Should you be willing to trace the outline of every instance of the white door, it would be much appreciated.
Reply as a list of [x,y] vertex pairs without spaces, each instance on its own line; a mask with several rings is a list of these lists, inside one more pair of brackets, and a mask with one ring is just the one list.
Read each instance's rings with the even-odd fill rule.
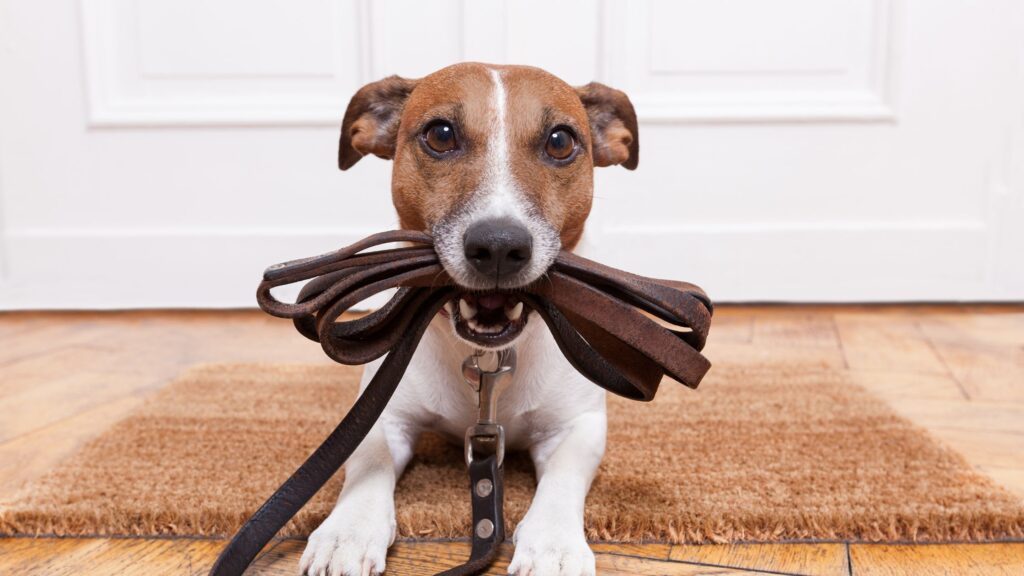
[[1006,300],[1024,298],[1024,4],[1016,0],[677,0],[605,1],[193,0],[0,0],[0,307],[251,306],[261,268],[276,261],[325,251],[396,224],[389,202],[389,163],[369,159],[344,174],[335,169],[338,126],[348,98],[363,83],[394,73],[414,77],[461,59],[536,64],[578,84],[597,79],[630,93],[640,116],[641,162],[636,173],[609,167],[598,174],[590,255],[640,273],[695,281],[722,301]]

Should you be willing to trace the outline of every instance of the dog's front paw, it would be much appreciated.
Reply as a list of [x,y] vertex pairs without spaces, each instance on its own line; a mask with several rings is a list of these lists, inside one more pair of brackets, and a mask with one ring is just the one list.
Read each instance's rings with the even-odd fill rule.
[[361,576],[381,574],[384,570],[387,550],[394,539],[395,527],[393,516],[371,517],[359,515],[347,516],[343,510],[337,510],[310,535],[300,562],[300,573],[309,576]]
[[567,524],[564,519],[532,517],[529,513],[516,529],[514,537],[515,548],[512,560],[508,568],[508,573],[523,576],[593,576],[596,572],[594,556],[586,541],[581,527]]

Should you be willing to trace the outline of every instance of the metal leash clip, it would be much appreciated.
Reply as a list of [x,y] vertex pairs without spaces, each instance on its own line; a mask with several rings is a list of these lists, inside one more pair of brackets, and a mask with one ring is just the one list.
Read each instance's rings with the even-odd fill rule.
[[[516,368],[516,354],[513,348],[496,351],[478,351],[464,360],[462,368],[463,375],[470,387],[478,393],[478,416],[477,423],[466,430],[464,449],[467,467],[474,459],[474,454],[483,455],[496,454],[498,467],[503,463],[505,447],[504,429],[497,421],[497,399],[511,382],[511,378]],[[488,356],[493,357],[493,368],[485,367],[486,361]]]

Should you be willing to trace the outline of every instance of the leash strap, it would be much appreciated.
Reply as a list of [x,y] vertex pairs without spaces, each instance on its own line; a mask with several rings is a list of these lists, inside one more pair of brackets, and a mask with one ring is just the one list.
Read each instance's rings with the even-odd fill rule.
[[339,469],[366,436],[385,408],[397,386],[430,320],[444,303],[444,295],[438,294],[418,312],[415,332],[399,342],[343,419],[327,438],[254,514],[239,530],[218,557],[210,572],[211,576],[240,576],[273,537],[316,493]]
[[469,469],[472,515],[472,546],[470,558],[463,564],[437,574],[436,576],[463,576],[479,574],[488,568],[493,562],[505,537],[503,510],[503,475],[496,453],[485,458],[472,461],[469,465]]
[[[381,367],[340,424],[291,477],[244,524],[214,563],[210,576],[239,576],[271,539],[346,461],[385,409],[431,319],[445,303],[457,297],[458,289],[439,261],[430,235],[413,231],[392,231],[377,234],[331,253],[268,267],[256,294],[260,308],[272,315],[293,320],[299,333],[320,343],[326,354],[341,364],[363,364],[388,354]],[[563,251],[541,280],[515,293],[545,321],[566,359],[587,378],[611,392],[636,400],[652,400],[664,375],[695,389],[711,364],[699,353],[707,340],[713,305],[701,288],[688,283],[652,279],[617,270]],[[474,529],[474,562],[485,567],[483,558],[492,558],[505,531],[500,512],[500,457],[490,478],[495,487],[494,538],[479,543]],[[339,320],[344,313],[368,297],[395,287],[398,292],[385,306],[356,320]],[[307,281],[295,303],[281,302],[270,293],[275,287]],[[366,251],[390,243],[409,243],[405,247]],[[477,552],[488,541],[491,552]],[[478,512],[474,496],[474,522]],[[449,572],[451,576],[474,572]]]

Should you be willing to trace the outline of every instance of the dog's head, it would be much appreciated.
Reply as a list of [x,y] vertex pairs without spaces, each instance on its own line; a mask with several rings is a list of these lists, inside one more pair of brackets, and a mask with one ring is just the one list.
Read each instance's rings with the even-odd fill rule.
[[593,167],[619,164],[633,170],[638,162],[637,118],[626,94],[595,82],[575,89],[546,71],[530,67],[465,63],[448,67],[416,81],[393,76],[365,86],[351,99],[343,121],[338,164],[344,171],[368,153],[394,161],[392,185],[393,201],[403,228],[431,232],[444,269],[465,291],[445,309],[459,337],[480,348],[508,347],[521,333],[530,313],[515,295],[515,289],[537,281],[551,265],[560,249],[572,249],[579,241],[592,204]]

